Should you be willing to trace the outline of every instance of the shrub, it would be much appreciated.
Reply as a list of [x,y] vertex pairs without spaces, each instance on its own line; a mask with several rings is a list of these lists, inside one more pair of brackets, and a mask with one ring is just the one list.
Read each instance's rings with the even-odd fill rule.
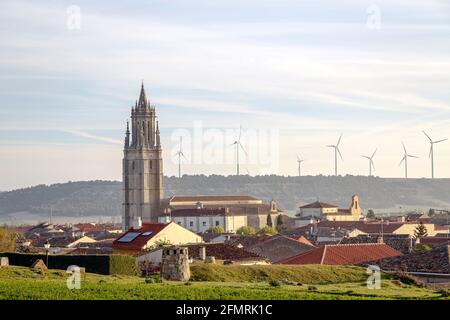
[[422,284],[419,279],[411,275],[404,272],[396,272],[392,274],[392,279],[397,280],[404,284],[409,285],[422,286]]
[[211,232],[215,234],[220,234],[225,232],[224,228],[220,226],[214,226],[214,227],[210,229],[210,233]]
[[244,235],[254,235],[256,234],[256,230],[252,227],[248,226],[241,226],[236,232],[237,234]]
[[[75,265],[85,269],[86,272],[102,274],[107,275],[112,274],[135,275],[137,274],[137,270],[134,257],[123,255],[49,255],[49,268],[65,270],[71,265]],[[0,256],[5,256],[9,258],[10,265],[29,267],[38,259],[46,260],[45,254],[16,253],[14,252],[6,252],[4,253],[0,253]]]
[[281,282],[277,280],[272,280],[269,282],[270,286],[277,287],[281,286]]
[[258,234],[263,235],[267,234],[272,235],[278,234],[277,233],[277,231],[271,227],[267,225],[266,226],[259,230]]
[[314,292],[318,290],[319,289],[315,286],[310,285],[309,287],[308,285],[308,291],[313,291]]
[[109,256],[109,274],[133,275],[137,275],[138,273],[136,262],[134,258],[130,256],[113,254]]
[[441,289],[436,292],[440,294],[441,294],[442,297],[449,297],[450,295],[449,291],[446,289]]
[[419,245],[421,246],[417,246],[414,250],[414,251],[419,252],[423,252],[428,251],[432,249],[429,245]]

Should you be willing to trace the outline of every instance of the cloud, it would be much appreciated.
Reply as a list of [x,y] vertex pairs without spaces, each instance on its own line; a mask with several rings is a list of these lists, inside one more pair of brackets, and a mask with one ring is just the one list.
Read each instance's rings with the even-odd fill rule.
[[73,135],[85,138],[103,142],[121,145],[123,144],[123,142],[119,140],[107,137],[100,136],[91,134],[89,133],[71,129],[62,129],[59,131],[69,133]]

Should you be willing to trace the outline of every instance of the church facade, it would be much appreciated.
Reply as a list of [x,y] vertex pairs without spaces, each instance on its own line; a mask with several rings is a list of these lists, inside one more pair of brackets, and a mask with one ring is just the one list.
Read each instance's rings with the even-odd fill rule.
[[163,197],[163,167],[162,152],[159,127],[155,107],[151,105],[147,97],[142,83],[139,99],[131,109],[131,132],[128,121],[125,135],[123,165],[123,229],[127,230],[132,227],[139,224],[157,222],[160,214],[161,206],[161,200]]

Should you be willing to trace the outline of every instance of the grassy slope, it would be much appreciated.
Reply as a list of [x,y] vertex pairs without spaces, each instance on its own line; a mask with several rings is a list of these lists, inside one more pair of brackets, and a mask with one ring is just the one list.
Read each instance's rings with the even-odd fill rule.
[[228,282],[257,282],[275,280],[287,280],[309,284],[316,284],[335,283],[363,281],[368,278],[364,268],[356,267],[304,265],[255,265],[249,266],[231,265],[229,266],[200,263],[191,266],[192,280],[197,281]]
[[151,284],[146,283],[142,278],[127,276],[105,276],[88,273],[83,281],[81,290],[69,290],[66,286],[66,275],[64,271],[54,270],[37,273],[28,268],[20,267],[12,267],[5,269],[0,269],[0,299],[256,299],[260,300],[269,299],[432,299],[441,298],[440,294],[425,289],[404,285],[388,280],[383,281],[381,290],[368,290],[364,281],[350,282],[335,284],[331,283],[315,285],[317,292],[308,291],[308,286],[284,285],[277,287],[272,287],[266,282],[193,282],[190,286],[177,282],[167,282]]

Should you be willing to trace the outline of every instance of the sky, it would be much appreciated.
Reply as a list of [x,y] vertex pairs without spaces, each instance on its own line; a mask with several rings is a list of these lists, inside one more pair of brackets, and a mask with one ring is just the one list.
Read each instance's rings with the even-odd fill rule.
[[[182,174],[236,174],[236,147],[232,143],[237,140],[242,125],[240,157],[241,174],[266,174],[297,175],[297,154],[303,159],[302,175],[334,174],[334,151],[325,145],[335,144],[342,132],[340,147],[343,159],[338,162],[339,174],[368,175],[368,160],[361,155],[371,155],[376,149],[374,174],[383,177],[404,177],[404,167],[398,165],[403,156],[402,140],[409,154],[420,157],[408,159],[408,176],[413,178],[430,177],[429,143],[422,129],[435,140],[450,138],[450,2],[442,0],[336,1],[253,0],[89,1],[0,1],[0,191],[36,185],[81,180],[120,180],[126,122],[143,80],[150,101],[156,108],[161,130],[164,153],[164,173],[170,176],[179,174],[176,155],[182,135]],[[435,177],[450,178],[450,140],[435,145]]]

